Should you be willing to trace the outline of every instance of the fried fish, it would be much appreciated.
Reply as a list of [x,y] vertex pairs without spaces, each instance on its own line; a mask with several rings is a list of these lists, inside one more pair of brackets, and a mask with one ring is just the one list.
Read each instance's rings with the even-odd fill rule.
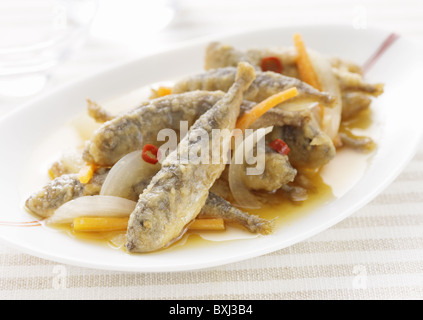
[[193,139],[189,137],[202,135],[204,131],[208,134],[208,139],[212,139],[212,129],[224,129],[233,130],[240,111],[240,107],[243,100],[243,94],[255,78],[255,72],[253,67],[246,63],[239,63],[236,80],[226,94],[215,105],[202,115],[198,119],[191,127],[188,134],[179,143],[178,149],[169,154],[162,164],[162,168],[153,178],[149,185],[140,196],[135,210],[131,213],[128,225],[126,249],[130,252],[148,252],[160,249],[168,245],[182,234],[187,224],[197,216],[206,202],[210,188],[221,174],[225,167],[225,162],[211,163],[211,152],[206,156],[210,159],[209,164],[191,162],[184,164],[179,159],[182,154],[187,154],[190,148],[194,148],[202,143],[201,139]]

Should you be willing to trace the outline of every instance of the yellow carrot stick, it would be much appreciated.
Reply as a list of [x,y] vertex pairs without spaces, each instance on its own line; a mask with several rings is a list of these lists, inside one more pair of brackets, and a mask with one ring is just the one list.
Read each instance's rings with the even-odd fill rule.
[[128,222],[129,218],[127,217],[120,218],[114,217],[81,217],[74,219],[73,224],[74,231],[81,232],[95,232],[118,231],[123,231],[127,229]]
[[188,227],[189,230],[213,230],[211,231],[225,230],[225,224],[223,219],[221,218],[212,218],[208,219],[204,218],[205,219],[195,219]]
[[237,122],[236,127],[242,130],[244,130],[250,126],[256,120],[269,110],[279,104],[293,97],[297,96],[298,92],[296,87],[294,87],[283,91],[271,96],[258,104],[249,111],[245,113],[239,118]]
[[170,95],[172,92],[172,88],[170,87],[164,87],[162,86],[158,88],[157,93],[159,97],[164,97],[162,96]]
[[97,166],[93,164],[88,164],[84,166],[83,166],[80,171],[79,174],[79,181],[84,184],[89,183],[93,177],[94,174],[97,169]]
[[[114,217],[80,217],[74,219],[73,223],[73,227],[74,231],[79,232],[98,232],[121,231],[125,231],[127,228],[129,218],[127,217],[120,218]],[[188,230],[225,230],[225,225],[224,220],[220,218],[214,219],[196,219],[188,225]]]
[[52,169],[49,169],[48,172],[49,176],[51,179],[55,179],[56,177],[56,176]]
[[150,99],[152,99],[166,96],[172,94],[172,88],[170,87],[161,86],[156,89],[152,89],[152,94],[150,97]]

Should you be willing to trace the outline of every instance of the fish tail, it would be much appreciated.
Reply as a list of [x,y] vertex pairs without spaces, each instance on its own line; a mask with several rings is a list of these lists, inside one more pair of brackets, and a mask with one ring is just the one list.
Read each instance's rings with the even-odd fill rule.
[[244,91],[248,89],[248,88],[255,79],[256,77],[256,73],[254,67],[250,64],[246,62],[240,62],[239,64],[238,62],[237,73],[235,81],[236,82],[242,84],[243,88]]

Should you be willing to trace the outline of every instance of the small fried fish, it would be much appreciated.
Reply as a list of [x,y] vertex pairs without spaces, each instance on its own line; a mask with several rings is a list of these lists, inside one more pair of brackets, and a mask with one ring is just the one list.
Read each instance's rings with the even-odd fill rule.
[[224,96],[214,106],[201,116],[191,127],[187,136],[183,138],[179,144],[178,149],[170,153],[163,162],[161,170],[155,175],[149,185],[140,196],[135,210],[131,213],[128,225],[126,249],[130,252],[151,252],[162,248],[168,245],[182,234],[187,224],[197,216],[206,201],[211,187],[224,170],[225,166],[223,159],[218,163],[212,161],[211,149],[207,156],[210,161],[206,164],[202,162],[196,164],[191,161],[186,164],[180,161],[181,154],[186,154],[190,148],[194,148],[202,143],[201,139],[193,139],[189,137],[202,135],[204,131],[208,134],[209,141],[211,145],[212,129],[226,129],[232,131],[235,127],[244,93],[255,78],[255,72],[253,67],[246,63],[240,63],[238,67],[238,74],[232,86]]

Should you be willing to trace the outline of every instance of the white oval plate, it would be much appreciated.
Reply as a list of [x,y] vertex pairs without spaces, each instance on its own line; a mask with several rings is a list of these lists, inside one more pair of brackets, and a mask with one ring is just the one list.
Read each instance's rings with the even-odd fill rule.
[[[377,141],[378,148],[371,157],[358,156],[353,153],[342,153],[324,173],[325,181],[332,186],[335,196],[332,200],[280,227],[273,235],[239,240],[212,243],[206,246],[190,246],[143,255],[130,255],[123,251],[76,240],[56,230],[43,227],[20,228],[0,225],[0,238],[24,252],[61,263],[93,268],[126,271],[159,272],[189,270],[216,266],[265,254],[292,245],[334,225],[366,204],[391,183],[415,153],[422,130],[423,109],[420,102],[420,84],[422,67],[416,47],[404,38],[400,38],[384,54],[367,75],[370,82],[385,82],[385,93],[372,103],[374,123],[369,132]],[[361,64],[365,62],[388,36],[390,32],[379,30],[355,30],[348,26],[303,26],[256,30],[239,34],[216,36],[189,42],[169,50],[133,61],[61,88],[9,114],[0,120],[0,143],[2,150],[0,173],[0,186],[1,204],[0,221],[29,221],[35,219],[23,209],[23,204],[28,195],[44,184],[48,165],[76,142],[70,131],[62,128],[76,115],[85,113],[86,104],[85,99],[90,98],[96,101],[106,101],[153,83],[176,79],[184,75],[203,71],[204,48],[211,40],[218,40],[241,48],[275,45],[291,45],[293,33],[300,32],[308,46],[326,54],[339,56]]]

